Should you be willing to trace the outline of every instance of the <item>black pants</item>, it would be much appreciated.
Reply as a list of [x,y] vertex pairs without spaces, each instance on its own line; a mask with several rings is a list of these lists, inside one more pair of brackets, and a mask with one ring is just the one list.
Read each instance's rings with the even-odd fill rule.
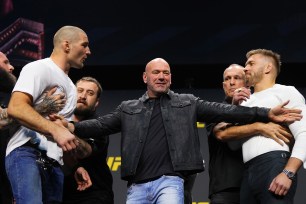
[[268,190],[270,185],[272,181],[277,175],[281,173],[285,166],[290,156],[290,153],[285,151],[273,151],[258,156],[254,158],[246,163],[246,167],[243,178],[241,188],[241,204],[292,204],[294,201],[294,196],[296,191],[297,183],[297,176],[293,181],[291,186],[286,196],[278,196]]
[[211,195],[210,202],[210,204],[239,204],[240,202],[240,189],[238,188],[234,188],[236,189],[229,189],[227,192],[226,190],[221,192],[216,193]]
[[192,191],[194,184],[197,174],[191,174],[193,175],[188,175],[184,180],[184,204],[192,204]]

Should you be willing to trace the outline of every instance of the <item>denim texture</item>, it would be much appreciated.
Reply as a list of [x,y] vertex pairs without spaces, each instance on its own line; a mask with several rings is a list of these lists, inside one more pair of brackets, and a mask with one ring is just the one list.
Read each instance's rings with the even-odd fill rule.
[[168,176],[164,175],[155,180],[144,183],[138,184],[131,184],[127,191],[127,200],[126,204],[184,204],[184,183],[183,179],[177,176]]
[[62,199],[63,185],[63,180],[64,176],[60,166],[44,167],[37,161],[42,153],[34,148],[30,147],[21,146],[12,151],[5,159],[6,171],[12,187],[13,195],[15,199],[17,204],[29,204],[56,203],[60,203]]

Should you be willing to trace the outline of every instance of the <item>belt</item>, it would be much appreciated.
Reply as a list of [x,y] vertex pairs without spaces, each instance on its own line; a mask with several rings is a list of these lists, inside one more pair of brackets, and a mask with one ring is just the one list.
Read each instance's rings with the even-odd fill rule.
[[24,144],[21,146],[24,146],[31,147],[35,149],[40,150],[38,147],[38,143],[34,143],[36,144],[32,143],[30,140],[28,141]]
[[266,159],[271,159],[269,160],[276,158],[280,158],[289,159],[291,154],[292,153],[283,150],[277,150],[269,152],[268,152],[255,157],[255,158],[252,159],[245,163],[245,167],[248,168],[248,167]]
[[56,167],[60,166],[60,165],[57,160],[51,158],[47,156],[46,151],[44,150],[39,149],[38,144],[39,143],[33,143],[29,141],[22,145],[22,146],[26,147],[30,147],[35,149],[39,151],[38,159],[36,161],[40,164],[41,164],[43,168],[52,167]]

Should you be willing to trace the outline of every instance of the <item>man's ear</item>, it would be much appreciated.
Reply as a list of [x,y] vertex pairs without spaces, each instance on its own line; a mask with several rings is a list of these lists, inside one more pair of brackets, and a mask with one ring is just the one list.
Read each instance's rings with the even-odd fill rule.
[[265,68],[264,73],[266,74],[271,72],[273,68],[273,67],[272,63],[268,63],[266,67]]
[[147,77],[146,72],[143,72],[143,79],[144,83],[147,83]]
[[99,104],[99,100],[97,100],[95,104],[95,110],[97,108]]
[[64,47],[64,51],[65,53],[69,53],[70,49],[70,46],[68,41],[64,41],[63,45]]

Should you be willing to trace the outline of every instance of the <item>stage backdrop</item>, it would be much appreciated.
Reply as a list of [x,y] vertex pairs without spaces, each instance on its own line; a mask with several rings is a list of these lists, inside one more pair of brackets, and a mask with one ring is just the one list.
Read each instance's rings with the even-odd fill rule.
[[[110,135],[110,142],[108,158],[107,162],[111,169],[114,181],[113,187],[115,198],[115,204],[120,204],[125,203],[126,195],[126,182],[120,179],[120,166],[121,162],[120,151],[120,132],[119,134]],[[121,101],[129,99],[133,99],[138,98],[143,94],[145,90],[126,90],[108,91],[106,90],[102,93],[100,107],[98,113],[105,114],[112,110],[119,105]],[[193,204],[205,204],[209,203],[208,194],[208,172],[207,170],[199,174],[196,180],[193,191]],[[215,101],[219,102],[223,100],[223,91],[220,89],[191,90],[190,89],[186,90],[173,90],[182,93],[192,93],[206,100],[211,101]],[[305,203],[306,198],[306,194],[303,193],[303,189],[306,185],[306,173],[305,169],[302,169],[298,172],[299,180],[295,201],[296,204],[301,204]],[[206,170],[209,166],[208,159],[209,158],[206,131],[204,127],[203,129],[204,124],[198,123],[202,154],[203,154],[205,160]],[[304,89],[299,89],[305,97],[306,88]]]

